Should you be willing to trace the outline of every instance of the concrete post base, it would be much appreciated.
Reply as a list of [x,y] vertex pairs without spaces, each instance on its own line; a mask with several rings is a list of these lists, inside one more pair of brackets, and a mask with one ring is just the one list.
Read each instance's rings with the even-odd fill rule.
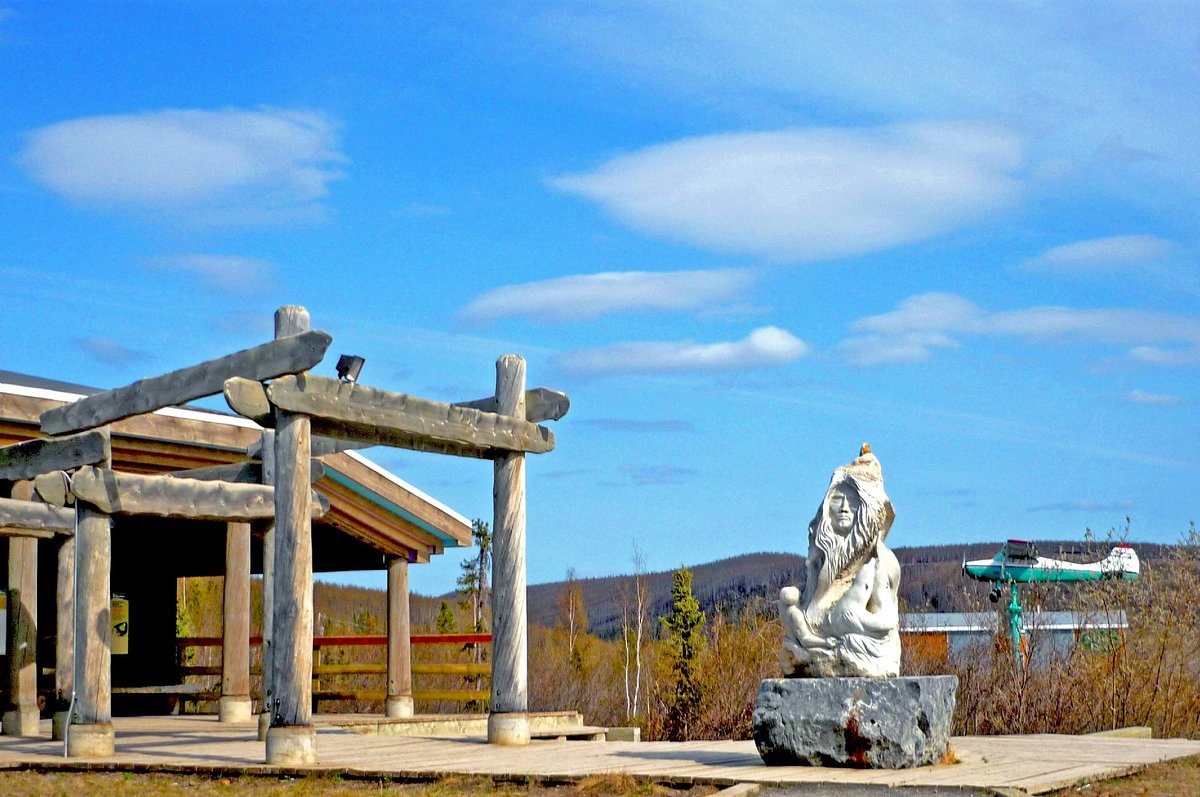
[[4,713],[2,720],[3,735],[23,737],[35,737],[39,735],[39,712],[35,709],[32,710],[15,710]]
[[67,730],[70,720],[70,712],[66,710],[62,710],[55,713],[52,720],[52,739],[56,741],[62,741],[66,740]]
[[526,745],[530,743],[531,739],[529,719],[527,712],[510,712],[508,713],[490,713],[488,719],[488,742],[492,744],[505,745]]
[[251,700],[249,696],[221,696],[219,700],[219,709],[218,714],[219,722],[226,723],[248,723],[252,721],[253,717]]
[[115,736],[114,725],[110,722],[104,723],[70,725],[68,730],[67,747],[67,755],[71,757],[90,758],[109,757],[113,755],[115,748]]
[[393,696],[389,695],[386,699],[385,704],[385,716],[388,718],[397,718],[412,717],[414,714],[414,702],[412,696]]
[[310,766],[318,764],[316,730],[311,724],[302,726],[274,726],[269,728],[266,737],[266,764],[282,766]]
[[263,712],[258,715],[258,741],[266,741],[268,731],[271,723],[271,715],[267,712]]

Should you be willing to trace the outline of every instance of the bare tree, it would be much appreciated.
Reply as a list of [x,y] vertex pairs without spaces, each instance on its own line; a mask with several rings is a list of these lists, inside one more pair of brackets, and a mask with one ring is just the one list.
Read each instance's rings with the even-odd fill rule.
[[643,637],[647,595],[644,554],[635,542],[633,557],[634,571],[630,581],[621,585],[624,684],[627,719],[638,716],[641,688]]

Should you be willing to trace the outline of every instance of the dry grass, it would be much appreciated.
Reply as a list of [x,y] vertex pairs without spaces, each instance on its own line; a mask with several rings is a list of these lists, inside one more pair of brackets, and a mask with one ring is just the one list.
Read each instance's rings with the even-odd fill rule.
[[553,786],[496,781],[479,777],[453,777],[427,783],[408,783],[323,777],[285,778],[254,776],[237,777],[169,774],[113,773],[79,773],[11,771],[0,773],[0,793],[6,797],[76,797],[80,795],[123,797],[231,797],[252,794],[256,797],[368,797],[374,795],[389,795],[395,797],[612,797],[618,795],[635,795],[639,797],[706,797],[716,791],[714,787],[675,788],[647,783],[622,775],[595,776],[576,783]]

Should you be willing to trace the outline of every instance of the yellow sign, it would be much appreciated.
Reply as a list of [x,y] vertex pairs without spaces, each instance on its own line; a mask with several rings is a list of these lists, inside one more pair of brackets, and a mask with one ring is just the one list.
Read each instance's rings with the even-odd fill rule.
[[129,654],[129,602],[123,595],[115,594],[111,600],[111,613],[112,631],[111,654],[116,655]]

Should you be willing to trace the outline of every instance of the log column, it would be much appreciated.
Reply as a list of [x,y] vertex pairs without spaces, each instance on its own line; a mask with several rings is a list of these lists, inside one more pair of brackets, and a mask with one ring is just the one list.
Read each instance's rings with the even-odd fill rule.
[[[262,683],[261,688],[262,702],[258,733],[259,740],[264,742],[271,723],[272,709],[274,702],[273,672],[274,652],[274,615],[275,521],[271,518],[262,537],[262,584],[261,657]],[[275,434],[273,430],[264,430],[262,437],[261,453],[262,461],[262,484],[273,485],[275,481]]]
[[[307,416],[275,410],[275,514],[276,518],[274,612],[273,630],[275,645],[272,682],[275,692],[271,724],[266,736],[266,763],[286,766],[317,764],[316,730],[311,721],[313,614],[312,571],[311,488],[310,484],[311,436],[310,421]],[[276,338],[298,334],[309,329],[309,314],[303,307],[285,306],[275,313]]]
[[[520,745],[530,743],[527,685],[526,542],[525,456],[521,452],[510,452],[497,455],[494,464],[493,581],[492,607],[493,617],[493,670],[490,712],[488,722],[488,742],[497,744]],[[516,355],[504,355],[497,361],[497,413],[524,419],[525,415],[525,361]]]
[[[8,608],[7,612],[8,704],[2,720],[3,734],[13,736],[37,736],[39,732],[39,713],[37,703],[37,537],[10,537],[8,541]],[[12,492],[14,498],[29,500],[32,492],[30,483],[21,483]]]
[[76,543],[75,535],[61,538],[57,552],[56,646],[55,669],[55,712],[53,717],[52,738],[58,741],[65,741],[70,718],[70,707],[74,683],[75,651],[75,578]]
[[386,716],[390,718],[409,717],[414,714],[412,688],[410,614],[408,571],[408,561],[404,558],[392,556],[387,559],[387,592],[388,596],[387,613],[387,695],[385,705]]
[[75,621],[76,659],[75,676],[75,704],[72,722],[67,734],[67,754],[76,757],[101,757],[113,755],[115,738],[111,717],[111,562],[111,517],[88,505],[79,503],[76,542],[78,556],[77,579],[77,611]]
[[219,704],[219,722],[249,722],[252,717],[250,690],[250,548],[251,542],[250,523],[230,521],[227,525],[226,540],[226,562],[223,598],[223,636],[221,693]]

